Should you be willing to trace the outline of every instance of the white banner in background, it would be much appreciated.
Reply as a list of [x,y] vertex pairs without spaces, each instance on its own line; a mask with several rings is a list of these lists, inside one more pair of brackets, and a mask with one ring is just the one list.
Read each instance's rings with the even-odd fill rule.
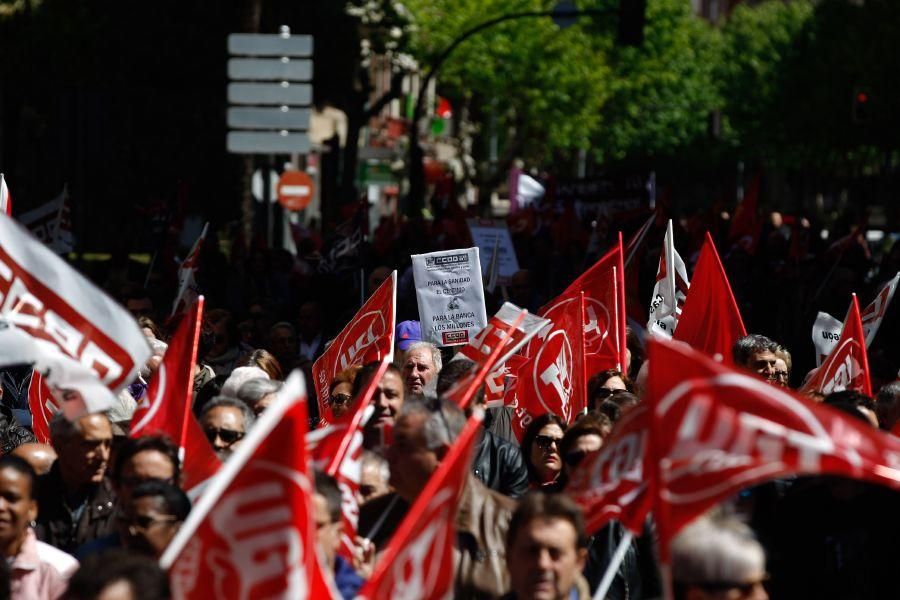
[[423,340],[442,346],[465,345],[479,331],[487,325],[487,320],[478,247],[474,248],[443,251],[411,256]]
[[473,242],[479,248],[482,267],[482,272],[487,273],[489,265],[493,259],[492,255],[496,245],[498,252],[498,285],[509,285],[512,277],[519,269],[517,257],[507,225],[503,221],[488,219],[466,219]]

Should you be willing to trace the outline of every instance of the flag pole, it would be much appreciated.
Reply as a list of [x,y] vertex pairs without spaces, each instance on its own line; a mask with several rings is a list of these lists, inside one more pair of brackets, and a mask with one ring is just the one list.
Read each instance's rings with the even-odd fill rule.
[[[179,445],[179,458],[184,461],[188,423],[188,419],[192,418],[192,402],[193,392],[192,385],[188,385],[185,391],[186,396],[184,404],[185,408],[182,422]],[[202,295],[198,297],[197,303],[196,316],[192,341],[191,360],[192,367],[196,366],[197,360],[198,344],[204,309],[205,298]]]
[[581,323],[579,334],[581,341],[580,345],[582,354],[581,365],[581,376],[583,383],[582,389],[584,394],[584,413],[586,414],[590,409],[589,403],[590,401],[587,384],[588,382],[586,361],[587,353],[587,349],[584,331],[585,319],[585,307],[584,292],[580,291],[580,301]]
[[608,591],[619,568],[624,559],[633,538],[633,533],[627,529],[616,549],[595,593],[592,600],[604,600]]

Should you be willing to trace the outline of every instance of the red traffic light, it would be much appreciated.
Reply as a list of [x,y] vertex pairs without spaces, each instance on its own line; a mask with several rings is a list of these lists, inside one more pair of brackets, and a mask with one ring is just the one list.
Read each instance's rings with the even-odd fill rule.
[[867,93],[865,92],[858,92],[856,96],[856,98],[857,102],[863,104],[868,102],[869,101],[869,97]]

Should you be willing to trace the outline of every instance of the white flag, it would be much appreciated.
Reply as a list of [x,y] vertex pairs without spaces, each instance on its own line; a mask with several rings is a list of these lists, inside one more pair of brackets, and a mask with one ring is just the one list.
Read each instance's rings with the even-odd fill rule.
[[542,198],[545,193],[545,189],[542,184],[532,177],[523,173],[518,176],[518,188],[516,191],[516,196],[518,200],[520,208],[524,208]]
[[7,215],[11,216],[12,212],[12,202],[10,193],[4,177],[2,173],[0,173],[0,211]]
[[192,306],[196,301],[200,294],[196,281],[196,276],[199,265],[199,257],[207,232],[209,223],[207,221],[204,226],[202,231],[187,257],[183,260],[179,268],[178,275],[179,289],[173,307],[171,315],[173,317],[182,312],[188,307]]
[[0,212],[0,335],[0,366],[30,363],[42,374],[50,387],[71,401],[64,409],[70,417],[84,411],[104,411],[115,401],[114,394],[132,382],[152,352],[147,340],[129,313],[27,232],[23,227]]
[[659,263],[658,272],[650,307],[647,331],[671,338],[675,330],[688,291],[690,286],[686,269],[684,262],[675,249],[672,223],[669,219]]
[[[861,319],[866,339],[866,346],[870,346],[878,331],[900,280],[900,271],[882,287],[876,295],[874,300],[861,312]],[[816,361],[818,367],[839,341],[843,323],[827,313],[819,312],[812,329],[812,338],[816,351]]]

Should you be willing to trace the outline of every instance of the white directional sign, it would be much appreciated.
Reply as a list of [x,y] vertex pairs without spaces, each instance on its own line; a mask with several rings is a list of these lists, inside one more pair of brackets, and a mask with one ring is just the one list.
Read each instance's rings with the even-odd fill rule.
[[254,80],[303,82],[312,80],[312,61],[308,59],[290,59],[285,57],[281,59],[275,58],[233,58],[228,61],[228,75],[231,80]]
[[306,132],[290,133],[247,131],[230,131],[227,136],[227,150],[232,153],[249,154],[255,154],[259,153],[272,154],[308,153],[311,149],[309,138]]
[[228,54],[249,56],[308,57],[312,55],[313,49],[313,36],[306,35],[286,36],[282,34],[230,34],[228,38]]
[[267,107],[233,107],[228,109],[227,114],[228,127],[235,129],[291,130],[308,130],[310,122],[311,113],[309,108]]
[[228,101],[233,104],[307,106],[312,102],[312,86],[308,84],[292,84],[285,82],[283,83],[229,83],[228,88]]

